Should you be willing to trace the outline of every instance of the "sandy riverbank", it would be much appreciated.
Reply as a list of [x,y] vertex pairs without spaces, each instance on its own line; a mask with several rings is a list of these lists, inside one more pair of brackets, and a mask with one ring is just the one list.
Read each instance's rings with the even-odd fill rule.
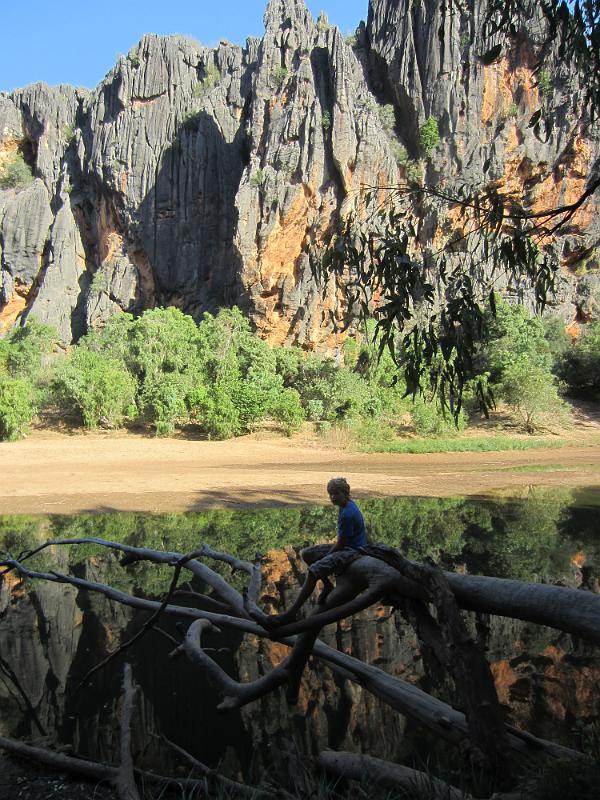
[[132,510],[153,512],[188,511],[211,507],[256,504],[272,505],[326,502],[324,486],[332,475],[346,475],[356,496],[443,496],[500,493],[520,495],[525,487],[537,485],[584,486],[600,485],[600,447],[580,445],[551,449],[499,452],[419,454],[366,454],[326,448],[310,441],[246,437],[219,443],[184,439],[158,439],[122,432],[71,435],[40,430],[21,442],[0,443],[2,474],[0,482],[0,514],[33,513],[74,513],[84,511]]

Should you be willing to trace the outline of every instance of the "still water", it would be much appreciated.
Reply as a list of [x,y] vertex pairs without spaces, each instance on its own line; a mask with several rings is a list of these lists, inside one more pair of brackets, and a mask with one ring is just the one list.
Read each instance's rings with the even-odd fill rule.
[[[238,711],[218,714],[216,694],[183,658],[169,659],[172,642],[152,631],[127,653],[140,691],[133,735],[137,763],[167,772],[176,766],[157,736],[165,735],[207,763],[252,779],[265,764],[275,768],[293,752],[315,753],[327,747],[367,752],[383,758],[404,759],[431,744],[405,720],[363,690],[334,676],[325,666],[316,665],[304,680],[299,705],[289,709],[280,690]],[[113,762],[117,760],[117,716],[122,660],[117,660],[77,688],[89,668],[136,631],[147,616],[69,586],[30,581],[25,584],[9,576],[0,586],[0,733],[29,740],[45,736],[84,755]],[[463,498],[410,498],[360,501],[372,540],[392,544],[415,560],[430,554],[445,568],[524,580],[558,583],[600,592],[600,487],[583,490],[536,490],[521,499]],[[278,610],[290,602],[303,575],[296,549],[307,543],[333,538],[336,510],[330,506],[156,515],[125,513],[43,517],[0,516],[0,549],[15,554],[51,538],[92,536],[186,553],[203,543],[251,559],[257,550],[267,554],[263,600]],[[598,730],[600,710],[600,650],[563,633],[514,620],[491,619],[486,645],[500,699],[513,723],[545,737],[580,747]],[[380,607],[370,609],[323,632],[324,641],[453,701],[452,687],[431,687],[423,670],[415,638],[401,618]],[[31,566],[67,572],[139,595],[157,597],[169,587],[170,571],[144,562],[123,567],[115,555],[87,545],[42,552]],[[216,659],[233,675],[247,681],[267,671],[286,654],[283,646],[225,631],[211,641]],[[162,627],[173,636],[179,635],[172,620],[165,620]]]

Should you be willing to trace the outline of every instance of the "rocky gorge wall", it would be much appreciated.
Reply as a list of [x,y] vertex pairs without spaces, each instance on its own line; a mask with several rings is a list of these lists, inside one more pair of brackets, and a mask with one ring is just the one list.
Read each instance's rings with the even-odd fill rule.
[[[548,79],[534,72],[545,30],[533,2],[519,34],[504,44],[491,64],[482,57],[494,42],[483,36],[483,0],[470,0],[468,14],[451,14],[440,0],[370,0],[368,18],[349,42],[322,15],[315,22],[301,0],[269,0],[263,39],[249,39],[244,47],[223,42],[213,50],[181,36],[147,36],[115,65],[95,91],[37,84],[0,96],[0,167],[20,151],[35,179],[22,189],[0,189],[0,326],[5,329],[30,314],[55,326],[67,344],[117,311],[139,312],[158,305],[176,305],[199,320],[204,311],[236,303],[249,314],[257,330],[272,343],[298,344],[308,349],[334,347],[344,310],[344,285],[319,286],[310,269],[308,249],[325,241],[340,217],[363,208],[363,185],[390,186],[404,179],[410,159],[419,158],[419,128],[430,115],[438,121],[441,141],[423,167],[426,183],[450,190],[456,182],[494,186],[523,197],[532,211],[567,202],[578,196],[599,153],[598,132],[581,122],[582,88],[572,66],[548,52],[544,64]],[[586,204],[552,247],[566,277],[557,302],[566,320],[586,317],[590,300],[599,285],[597,244],[600,236],[597,201]],[[416,210],[415,248],[439,247],[457,232],[457,218],[450,207],[434,203]],[[526,125],[540,102],[556,108],[556,124],[543,144]],[[395,126],[386,125],[380,109],[393,104]],[[402,145],[407,158],[397,158]]]

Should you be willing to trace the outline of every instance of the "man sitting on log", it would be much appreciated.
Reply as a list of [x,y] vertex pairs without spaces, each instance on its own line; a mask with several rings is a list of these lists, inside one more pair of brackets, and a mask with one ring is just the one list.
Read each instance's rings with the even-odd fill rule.
[[301,553],[302,558],[309,567],[307,576],[298,596],[293,604],[286,612],[268,617],[268,628],[275,627],[294,621],[299,610],[312,593],[318,580],[322,581],[323,589],[318,598],[319,605],[324,604],[333,587],[329,576],[341,574],[348,565],[361,556],[359,549],[367,544],[367,536],[363,517],[358,507],[350,497],[350,487],[345,478],[340,477],[329,480],[327,488],[331,503],[339,507],[336,543],[315,545],[304,549]]

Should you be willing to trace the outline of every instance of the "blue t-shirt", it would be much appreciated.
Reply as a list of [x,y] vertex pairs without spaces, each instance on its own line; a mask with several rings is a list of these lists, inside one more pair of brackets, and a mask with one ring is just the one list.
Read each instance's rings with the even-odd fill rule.
[[338,521],[338,539],[344,537],[345,543],[345,547],[357,549],[367,544],[367,536],[363,517],[357,505],[350,499],[347,504],[339,510]]

